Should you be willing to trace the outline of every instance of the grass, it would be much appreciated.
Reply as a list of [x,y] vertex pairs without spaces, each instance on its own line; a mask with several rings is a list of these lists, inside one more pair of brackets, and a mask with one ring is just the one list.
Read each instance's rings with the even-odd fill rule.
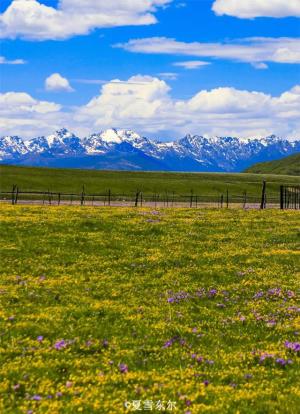
[[84,184],[87,193],[106,193],[110,188],[113,194],[134,194],[138,189],[146,195],[157,193],[163,194],[167,191],[182,195],[190,194],[191,189],[197,195],[218,195],[229,190],[230,194],[240,195],[245,191],[251,196],[260,197],[263,179],[267,181],[268,196],[278,196],[280,184],[300,185],[300,177],[269,175],[245,174],[197,173],[131,172],[59,169],[20,167],[0,165],[0,191],[11,191],[13,184],[18,185],[20,191],[43,191],[70,192],[80,193]]
[[299,284],[299,213],[291,211],[267,211],[170,209],[157,211],[121,208],[9,206],[1,205],[0,352],[0,412],[5,414],[34,413],[64,414],[83,413],[119,414],[134,411],[123,408],[125,402],[152,400],[156,404],[159,400],[176,402],[177,413],[247,413],[251,414],[298,413],[300,401],[298,383],[299,365],[295,344],[298,340],[299,320],[297,302]]
[[268,162],[258,163],[247,169],[246,172],[250,173],[267,174],[287,174],[295,176],[300,176],[300,153],[299,153],[277,160]]

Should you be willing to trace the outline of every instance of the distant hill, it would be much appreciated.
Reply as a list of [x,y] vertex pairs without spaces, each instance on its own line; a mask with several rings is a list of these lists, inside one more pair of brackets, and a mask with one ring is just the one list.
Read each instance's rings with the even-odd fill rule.
[[248,173],[267,174],[280,174],[287,175],[300,176],[300,152],[281,159],[268,162],[264,162],[255,164],[249,168],[247,168],[244,172]]

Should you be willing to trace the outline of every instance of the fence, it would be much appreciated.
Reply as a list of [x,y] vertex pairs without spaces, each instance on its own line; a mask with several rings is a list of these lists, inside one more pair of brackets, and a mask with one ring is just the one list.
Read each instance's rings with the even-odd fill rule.
[[283,209],[300,209],[300,186],[281,186],[280,189],[280,208]]
[[116,194],[109,190],[103,193],[88,194],[83,186],[81,193],[72,193],[54,192],[49,190],[45,191],[21,191],[17,185],[13,185],[12,191],[8,192],[4,191],[0,192],[0,201],[5,202],[9,202],[14,205],[19,203],[24,204],[65,205],[71,205],[112,206],[127,206],[160,208],[169,207],[179,207],[202,208],[206,207],[223,208],[258,208],[262,209],[269,208],[282,208],[280,209],[293,208],[298,209],[300,206],[300,187],[286,186],[280,186],[280,194],[273,193],[267,196],[267,184],[263,181],[261,195],[257,196],[250,195],[245,191],[241,194],[231,194],[228,189],[225,193],[209,194],[195,194],[192,189],[188,194],[179,195],[174,192],[169,192],[149,194],[144,194],[141,190],[130,194]]

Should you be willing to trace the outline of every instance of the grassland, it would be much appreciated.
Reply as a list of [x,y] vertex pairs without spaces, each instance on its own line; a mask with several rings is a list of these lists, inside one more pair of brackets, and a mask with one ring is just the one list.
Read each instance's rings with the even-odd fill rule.
[[254,165],[246,170],[247,173],[270,174],[283,174],[287,175],[300,176],[300,153],[299,153],[281,159],[269,162],[258,163]]
[[201,173],[122,172],[118,171],[104,171],[36,168],[8,166],[1,165],[0,170],[0,191],[11,191],[13,184],[18,185],[20,191],[47,191],[80,193],[84,184],[87,193],[103,194],[110,189],[114,194],[129,194],[134,193],[138,190],[150,195],[157,193],[163,194],[167,191],[182,195],[189,194],[191,190],[200,195],[218,195],[228,190],[232,194],[240,195],[245,191],[251,196],[260,196],[262,182],[265,178],[269,196],[278,196],[279,184],[300,184],[300,177],[271,175],[243,174]]
[[[157,401],[165,401],[166,412],[171,412],[168,401],[176,402],[176,413],[226,413],[295,414],[299,412],[299,312],[298,301],[299,279],[299,213],[292,211],[266,211],[173,209],[154,211],[144,209],[75,207],[7,206],[1,205],[0,352],[0,412],[6,414],[32,413],[67,414],[81,413],[114,414],[133,411],[133,401],[143,409],[147,401],[153,400],[153,412],[157,412]],[[123,408],[127,400],[129,409]]]

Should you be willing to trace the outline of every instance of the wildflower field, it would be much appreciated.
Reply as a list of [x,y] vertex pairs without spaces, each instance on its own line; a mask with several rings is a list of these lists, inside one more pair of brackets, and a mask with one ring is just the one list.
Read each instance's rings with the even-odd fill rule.
[[299,413],[300,400],[299,379],[299,251],[300,216],[296,211],[284,211],[164,209],[154,211],[149,209],[117,208],[17,206],[1,205],[0,350],[0,414],[77,413],[117,414],[129,412],[226,413]]

